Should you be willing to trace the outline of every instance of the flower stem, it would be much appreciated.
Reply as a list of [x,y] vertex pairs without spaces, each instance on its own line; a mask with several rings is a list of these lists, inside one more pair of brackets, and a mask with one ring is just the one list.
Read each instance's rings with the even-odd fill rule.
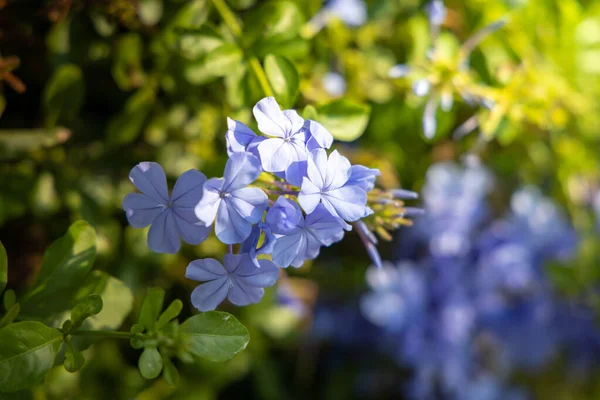
[[242,29],[235,16],[224,0],[212,0],[213,3],[216,9],[221,16],[224,22],[234,37],[238,45],[244,52],[248,63],[252,71],[256,77],[263,91],[266,96],[273,97],[274,93],[269,83],[266,75],[262,66],[257,58],[250,49],[244,49],[241,45],[241,38],[243,33]]
[[117,338],[124,339],[128,339],[128,340],[133,338],[133,334],[129,332],[108,331],[90,330],[77,330],[69,333],[69,334],[75,336],[96,337]]

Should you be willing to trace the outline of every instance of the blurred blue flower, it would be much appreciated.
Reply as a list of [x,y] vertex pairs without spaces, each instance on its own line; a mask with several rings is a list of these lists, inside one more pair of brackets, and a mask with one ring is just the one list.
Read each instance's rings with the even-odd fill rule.
[[318,149],[310,152],[307,164],[307,176],[303,180],[298,200],[305,212],[312,213],[320,202],[331,214],[346,221],[355,221],[368,215],[370,210],[366,205],[367,201],[366,192],[358,186],[347,185],[351,172],[351,165],[347,158],[340,155],[337,151],[333,151],[328,157],[324,149]]
[[325,90],[329,95],[336,97],[342,96],[346,91],[346,81],[341,73],[335,72],[327,72],[322,79],[322,83]]
[[246,187],[257,179],[261,172],[259,159],[249,153],[234,153],[230,157],[226,165],[223,178],[213,178],[205,182],[203,196],[194,209],[195,213],[199,220],[207,226],[212,224],[216,217],[215,232],[220,241],[226,244],[233,244],[243,242],[251,233],[252,225],[260,221],[268,202],[267,195],[260,188],[250,188]]
[[259,302],[264,294],[264,287],[274,286],[279,274],[279,269],[274,263],[268,260],[259,260],[260,269],[256,267],[249,254],[243,254],[226,254],[223,260],[224,266],[216,260],[211,258],[196,260],[191,262],[186,269],[186,278],[201,282],[205,282],[194,289],[191,295],[191,300],[194,307],[201,311],[208,311],[213,310],[227,297],[232,304],[243,306]]
[[332,15],[338,18],[348,25],[351,26],[361,26],[367,21],[367,8],[364,0],[329,0],[323,9],[328,13],[326,14]]
[[165,172],[161,166],[154,162],[142,162],[134,167],[129,174],[130,181],[143,193],[136,193],[128,194],[124,199],[122,205],[130,224],[138,229],[151,225],[148,235],[148,245],[153,251],[163,253],[176,253],[180,248],[182,238],[187,243],[196,245],[204,241],[208,236],[210,229],[203,225],[194,214],[194,207],[202,197],[202,188],[207,178],[197,170],[190,170],[181,175],[174,186],[171,196],[169,196]]
[[432,0],[426,5],[426,10],[430,24],[436,26],[440,26],[444,21],[446,17],[447,11],[443,1],[441,0]]
[[[318,205],[315,210],[304,218],[297,204],[290,200],[280,196],[275,205],[267,214],[267,220],[273,221],[281,217],[281,222],[270,225],[276,238],[272,253],[273,262],[284,269],[289,266],[300,267],[305,260],[317,258],[321,246],[328,246],[342,239],[344,234],[344,228],[341,221],[329,213],[322,205]],[[292,220],[299,222],[294,226],[288,223]]]

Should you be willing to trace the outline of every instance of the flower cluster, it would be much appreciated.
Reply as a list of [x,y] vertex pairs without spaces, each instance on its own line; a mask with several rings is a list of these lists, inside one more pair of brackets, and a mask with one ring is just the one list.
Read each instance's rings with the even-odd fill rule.
[[[304,119],[294,110],[281,110],[274,97],[267,97],[257,103],[253,110],[259,131],[265,135],[258,135],[243,123],[229,119],[226,137],[228,158],[222,178],[207,179],[200,171],[190,170],[180,176],[169,197],[165,173],[158,163],[143,162],[131,169],[130,180],[142,192],[127,195],[123,202],[128,220],[135,227],[151,226],[148,235],[148,246],[156,252],[175,253],[180,249],[180,241],[195,245],[205,240],[214,226],[215,235],[223,243],[229,245],[229,254],[225,256],[224,265],[213,259],[196,260],[188,266],[186,277],[205,282],[196,288],[192,295],[192,304],[201,311],[212,310],[227,297],[232,304],[245,305],[260,301],[266,287],[276,282],[280,268],[299,267],[306,261],[317,258],[321,247],[340,241],[352,227],[350,223],[360,223],[360,233],[373,238],[366,241],[370,256],[380,258],[374,246],[374,236],[362,219],[385,211],[395,218],[379,218],[389,228],[408,221],[403,217],[407,211],[401,201],[381,201],[394,195],[374,189],[379,170],[353,164],[336,150],[326,153],[333,141],[332,135],[318,122]],[[411,192],[399,191],[406,197],[415,197]],[[239,254],[233,254],[233,245],[239,245]],[[374,201],[373,208],[369,207],[368,201]]]
[[501,219],[490,222],[486,196],[492,187],[490,173],[479,167],[462,168],[448,164],[438,164],[430,168],[424,190],[426,216],[418,221],[415,227],[401,236],[400,261],[397,265],[387,264],[381,268],[368,270],[367,281],[371,289],[362,299],[361,308],[367,318],[385,331],[396,360],[414,370],[413,378],[407,390],[410,398],[487,399],[502,399],[523,398],[523,392],[507,385],[508,378],[517,369],[529,370],[542,367],[561,350],[567,349],[578,365],[590,365],[591,354],[581,349],[581,342],[596,350],[600,341],[600,331],[593,324],[593,312],[580,304],[568,303],[555,292],[544,266],[548,260],[564,260],[572,256],[577,242],[575,232],[557,206],[534,188],[527,187],[512,194],[510,213]]

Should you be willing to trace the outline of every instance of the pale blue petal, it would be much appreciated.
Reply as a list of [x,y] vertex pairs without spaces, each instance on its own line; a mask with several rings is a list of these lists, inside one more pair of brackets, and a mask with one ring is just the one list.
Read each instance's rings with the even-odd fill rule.
[[307,141],[307,149],[311,151],[318,148],[329,149],[333,142],[333,137],[331,134],[324,126],[317,122],[312,120],[308,120],[307,122],[309,134],[309,137]]
[[256,223],[260,221],[268,204],[268,198],[264,191],[258,188],[248,187],[233,191],[226,201],[234,207],[238,214],[249,222]]
[[241,122],[227,118],[228,130],[226,133],[226,138],[228,155],[239,152],[245,152],[250,144],[257,136],[251,129]]
[[310,152],[308,156],[307,163],[307,174],[308,178],[313,184],[315,186],[321,189],[325,187],[325,178],[327,171],[327,152],[323,149],[317,149]]
[[298,201],[303,210],[307,213],[312,213],[321,200],[322,197],[321,190],[316,186],[307,178],[305,177],[302,184],[301,190],[298,197]]
[[181,243],[177,228],[172,211],[168,210],[158,216],[152,224],[148,233],[148,246],[154,251],[160,253],[168,253],[173,254],[180,250]]
[[258,151],[263,169],[268,172],[281,172],[286,170],[291,163],[299,160],[293,145],[290,142],[280,138],[272,138],[263,141],[258,146]]
[[347,183],[347,185],[357,186],[362,188],[366,192],[372,191],[375,185],[376,177],[381,175],[379,169],[373,169],[360,165],[353,165],[351,168],[351,173],[350,178]]
[[172,192],[171,201],[175,207],[192,208],[196,206],[202,197],[203,190],[203,186],[207,179],[204,174],[196,170],[191,169],[183,173],[176,182]]
[[307,177],[307,161],[299,161],[291,164],[287,169],[285,173],[285,180],[292,185],[299,187],[301,187],[302,183],[304,177]]
[[344,231],[344,226],[341,224],[339,219],[335,217],[321,204],[312,213],[306,216],[305,223],[305,228],[309,234],[310,234],[322,244],[328,246],[337,241],[342,239]]
[[234,283],[229,291],[228,298],[231,303],[238,306],[245,306],[250,304],[254,304],[260,302],[264,294],[264,289],[259,287],[253,286],[248,285],[243,282],[235,280],[235,277],[233,280]]
[[260,160],[260,155],[258,151],[258,146],[265,140],[267,140],[267,138],[263,136],[256,136],[256,138],[250,142],[246,149],[246,151],[250,153],[256,157]]
[[307,240],[307,245],[306,250],[304,255],[304,259],[298,261],[301,262],[297,265],[292,264],[293,266],[298,267],[302,265],[305,260],[312,260],[318,257],[322,244],[316,238],[309,234],[306,236]]
[[303,118],[297,113],[297,111],[291,109],[289,110],[284,110],[283,113],[290,122],[291,126],[290,133],[294,134],[302,130],[303,127],[305,122]]
[[307,246],[306,235],[303,230],[298,230],[296,233],[279,237],[277,237],[273,250],[272,257],[273,262],[278,266],[282,268],[286,268],[294,262],[298,258],[300,254],[304,255]]
[[270,136],[274,136],[284,138],[288,136],[291,130],[291,121],[284,115],[274,97],[266,97],[259,101],[253,108],[253,113],[258,124],[258,127],[260,131]]
[[192,291],[191,298],[192,305],[200,311],[204,312],[214,310],[226,298],[229,291],[230,279],[226,276],[221,277],[221,278],[204,283],[198,286]]
[[190,262],[186,269],[185,278],[201,282],[210,281],[221,278],[227,275],[227,272],[220,262],[212,258],[200,259]]
[[220,202],[215,225],[215,234],[220,241],[226,244],[234,244],[243,242],[249,235],[251,231],[252,224],[240,215],[229,201],[225,200]]
[[129,178],[131,181],[140,191],[158,202],[167,203],[169,199],[166,176],[164,170],[158,163],[152,162],[141,162],[130,171]]
[[215,219],[221,200],[221,190],[224,183],[223,179],[217,178],[212,178],[205,182],[203,186],[203,194],[201,199],[194,209],[194,212],[199,221],[203,223],[207,226],[211,225]]
[[[181,210],[175,209],[173,211],[173,215],[177,228],[177,230],[184,242],[193,245],[197,245],[205,241],[210,233],[211,229],[209,226],[205,226],[202,222],[198,221],[190,223],[186,219],[179,216]],[[187,213],[187,216],[191,216],[195,217],[194,213]]]
[[127,219],[132,226],[136,228],[142,228],[149,225],[165,210],[165,206],[158,202],[154,199],[140,193],[132,193],[127,195],[126,195],[123,201],[122,206],[126,213]]
[[265,221],[269,226],[274,234],[288,234],[298,227],[303,218],[302,213],[297,203],[282,196],[281,195],[267,213]]
[[362,218],[365,215],[367,198],[366,192],[362,189],[356,186],[344,186],[344,187],[325,193],[322,198],[324,206],[334,215],[338,216],[346,221],[355,221]]
[[349,179],[351,172],[351,165],[348,159],[340,154],[336,149],[329,156],[325,177],[325,188],[328,190],[336,189],[342,187]]
[[278,278],[279,274],[279,268],[272,262],[268,260],[259,260],[260,267],[258,269],[254,264],[248,254],[242,254],[242,259],[238,267],[233,275],[235,282],[242,282],[247,285],[258,287],[269,287],[274,285]]
[[226,193],[230,193],[233,191],[247,186],[257,179],[261,172],[261,163],[259,159],[250,153],[246,152],[242,153],[235,153],[231,155],[226,164],[223,178],[224,182],[222,191]]
[[424,134],[426,138],[431,139],[435,136],[437,128],[436,114],[437,108],[437,103],[436,99],[431,97],[426,104],[423,115],[423,128]]

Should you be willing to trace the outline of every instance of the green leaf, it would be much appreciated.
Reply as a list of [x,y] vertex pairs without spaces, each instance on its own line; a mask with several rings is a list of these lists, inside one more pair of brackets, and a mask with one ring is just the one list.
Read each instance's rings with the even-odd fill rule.
[[226,76],[234,72],[237,66],[241,64],[243,57],[242,51],[234,44],[227,43],[209,53],[203,58],[197,61],[185,64],[184,73],[185,78],[190,84],[199,85],[208,82],[216,78]]
[[181,300],[175,299],[169,306],[160,316],[156,324],[156,330],[159,330],[166,326],[169,322],[178,316],[181,312],[183,308],[183,304]]
[[66,235],[54,242],[45,252],[41,270],[32,289],[25,297],[23,302],[40,302],[53,297],[57,291],[68,288],[75,288],[80,284],[91,269],[96,255],[96,237],[95,230],[85,221],[78,221],[71,225]]
[[92,294],[81,301],[77,303],[71,312],[72,329],[78,329],[83,323],[86,319],[90,317],[98,314],[102,311],[103,305],[103,301],[101,297],[96,294]]
[[40,174],[31,190],[30,201],[31,211],[36,217],[41,218],[49,216],[57,212],[60,208],[60,200],[56,189],[54,176],[50,173],[45,171]]
[[82,72],[79,67],[73,64],[66,64],[59,67],[50,79],[44,90],[43,98],[43,102],[46,119],[46,123],[48,127],[54,127],[58,121],[71,122],[79,113],[84,101],[85,91]]
[[63,339],[62,334],[56,329],[50,328],[38,322],[28,321],[12,324],[0,329],[0,392],[15,392],[35,385],[45,376],[52,366]]
[[220,33],[215,30],[211,25],[204,25],[199,28],[190,28],[178,27],[174,28],[175,32],[178,36],[176,47],[177,52],[184,57],[190,60],[197,60],[203,56],[220,47],[225,43],[223,38]]
[[180,377],[179,373],[177,369],[171,360],[167,357],[163,357],[163,377],[168,384],[172,386],[178,386]]
[[149,331],[154,331],[158,319],[163,307],[165,293],[163,289],[159,288],[150,288],[145,296],[141,306],[138,319],[138,323],[144,326]]
[[[99,295],[103,300],[103,307],[101,312],[86,319],[83,325],[83,329],[100,330],[108,330],[117,329],[123,322],[125,318],[131,311],[133,304],[133,295],[130,289],[121,281],[101,271],[92,271],[82,281],[78,287],[70,287],[55,293],[50,301],[22,304],[23,313],[40,319],[48,325],[56,327],[61,327],[65,320],[69,319],[73,308],[81,301],[93,294]],[[79,339],[79,337],[71,340]]]
[[116,43],[113,60],[112,73],[113,78],[121,90],[126,91],[139,87],[143,84],[145,76],[142,66],[143,45],[141,35],[136,33],[128,33],[121,36]]
[[10,324],[14,321],[19,314],[20,312],[20,305],[21,304],[17,303],[12,305],[12,307],[8,308],[7,312],[6,313],[0,320],[0,328],[1,328]]
[[348,142],[358,139],[364,132],[369,121],[370,107],[365,104],[356,103],[346,99],[339,99],[324,105],[317,107],[318,117],[318,122],[322,123],[330,132],[335,139]]
[[69,372],[73,373],[79,371],[83,367],[85,363],[85,359],[79,350],[77,350],[70,342],[66,344],[66,348],[64,364],[65,369]]
[[178,10],[176,14],[167,24],[164,31],[164,42],[172,51],[183,51],[190,46],[194,46],[193,42],[194,40],[193,36],[185,37],[181,37],[181,29],[193,30],[200,28],[206,22],[209,12],[209,8],[206,0],[193,0],[188,2]]
[[196,315],[190,318],[183,323],[180,328],[180,333],[188,351],[194,355],[212,361],[225,361],[233,358],[236,354],[245,349],[249,341],[249,334],[247,329],[234,317],[230,314],[223,312],[212,311]]
[[257,39],[276,41],[286,41],[298,36],[301,28],[305,22],[302,12],[294,2],[283,0],[266,1],[247,15],[244,35],[246,40],[253,42]]
[[109,123],[107,129],[107,140],[110,145],[122,145],[131,143],[139,136],[155,102],[156,96],[154,89],[150,88],[142,88],[130,97],[125,104],[125,108],[123,112],[112,118]]
[[318,118],[318,114],[316,109],[315,107],[311,105],[306,105],[302,112],[302,117],[305,119],[310,119],[315,120]]
[[163,363],[162,358],[159,352],[156,348],[149,347],[145,348],[142,354],[139,359],[138,366],[141,374],[144,378],[149,379],[154,379],[159,376],[161,372],[163,367]]
[[7,285],[8,277],[8,266],[7,253],[1,241],[0,243],[0,295],[2,294]]
[[10,289],[5,292],[3,300],[3,303],[5,310],[9,310],[12,306],[16,304],[16,295],[14,291],[15,290]]
[[300,78],[297,70],[293,63],[284,57],[272,55],[266,55],[265,62],[265,72],[272,89],[274,90],[276,99],[283,108],[291,108],[294,104],[299,91]]

